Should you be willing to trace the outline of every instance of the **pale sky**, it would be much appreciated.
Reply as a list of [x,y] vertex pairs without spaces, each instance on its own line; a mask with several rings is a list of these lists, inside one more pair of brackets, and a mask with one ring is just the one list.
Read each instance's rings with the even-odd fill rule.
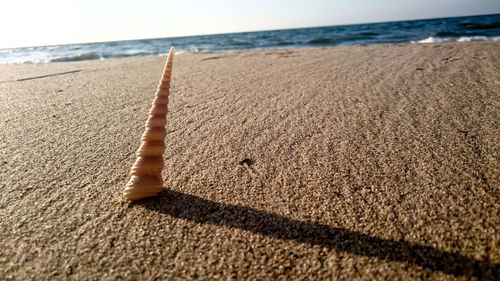
[[500,1],[496,0],[252,0],[205,0],[136,0],[1,0],[0,5],[0,48],[90,42],[166,37],[235,32],[335,25],[400,20],[500,13]]

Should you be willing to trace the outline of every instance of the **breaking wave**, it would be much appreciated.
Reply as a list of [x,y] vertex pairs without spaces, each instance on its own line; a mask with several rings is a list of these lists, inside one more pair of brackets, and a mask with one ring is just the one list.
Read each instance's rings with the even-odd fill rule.
[[413,43],[435,43],[456,42],[471,42],[490,41],[500,41],[500,36],[487,37],[485,36],[472,36],[450,37],[435,37],[431,36],[424,39],[413,41],[410,42]]
[[104,58],[100,53],[94,52],[89,53],[73,55],[57,57],[50,59],[49,58],[49,62],[66,62],[75,61],[94,60],[104,60]]

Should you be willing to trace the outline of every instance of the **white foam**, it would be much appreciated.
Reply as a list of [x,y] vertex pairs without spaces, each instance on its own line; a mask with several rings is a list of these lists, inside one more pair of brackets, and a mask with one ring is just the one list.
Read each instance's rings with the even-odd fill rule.
[[494,37],[489,38],[493,41],[500,41],[500,36],[496,36]]
[[488,37],[484,36],[474,36],[466,37],[468,36],[464,36],[457,39],[457,42],[466,42],[483,41],[487,41],[489,40]]
[[413,43],[436,43],[451,42],[452,40],[452,38],[444,38],[432,37],[432,36],[421,40],[415,41],[410,41]]
[[411,41],[411,43],[434,43],[455,42],[469,42],[488,41],[500,41],[500,36],[491,37],[481,36],[472,36],[452,37],[432,37],[432,36],[424,39],[415,41]]

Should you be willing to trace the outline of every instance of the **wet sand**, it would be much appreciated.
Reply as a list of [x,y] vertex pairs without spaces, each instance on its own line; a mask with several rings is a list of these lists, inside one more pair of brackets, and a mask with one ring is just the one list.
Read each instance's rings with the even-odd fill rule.
[[74,280],[159,279],[324,279],[403,280],[420,278],[431,280],[480,279],[493,280],[500,275],[500,47],[500,43],[477,43],[365,46],[213,53],[180,53],[174,59],[167,128],[164,178],[166,190],[158,197],[133,204],[120,199],[166,57],[150,57],[64,63],[0,66],[0,280],[70,279]]

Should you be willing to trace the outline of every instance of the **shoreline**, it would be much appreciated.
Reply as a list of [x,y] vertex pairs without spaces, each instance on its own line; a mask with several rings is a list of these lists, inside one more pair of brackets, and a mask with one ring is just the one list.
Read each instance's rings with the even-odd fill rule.
[[[65,64],[72,65],[85,69],[89,65],[96,66],[100,63],[106,63],[111,62],[113,65],[121,60],[140,60],[142,59],[153,62],[154,58],[161,59],[166,58],[166,54],[159,54],[153,55],[109,58],[100,60],[87,60],[65,61],[52,62],[24,63],[0,64],[0,83],[11,82],[18,82],[24,79],[30,79],[30,76],[19,76],[19,78],[12,80],[8,80],[3,77],[9,77],[4,73],[11,71],[25,71],[30,72],[30,68],[37,69],[32,72],[42,71],[43,75],[38,76],[48,75],[49,76],[56,75],[59,73],[49,73],[43,72],[46,68],[63,69]],[[176,56],[188,55],[189,56],[220,54],[238,54],[243,52],[254,53],[270,51],[269,52],[289,51],[290,52],[302,50],[309,50],[309,51],[330,49],[343,48],[350,48],[391,47],[395,46],[400,47],[423,46],[423,48],[443,45],[447,46],[464,45],[484,44],[489,45],[500,45],[500,41],[480,41],[476,42],[450,42],[428,43],[414,43],[410,42],[381,44],[363,45],[335,46],[318,46],[314,47],[308,46],[293,48],[284,47],[282,48],[266,48],[260,49],[238,50],[204,51],[196,52],[180,50],[182,51],[176,51]],[[73,68],[69,72],[74,71]]]
[[[293,46],[273,47],[269,47],[246,49],[216,50],[207,50],[199,51],[185,50],[183,49],[176,51],[176,55],[189,54],[200,54],[223,53],[241,52],[264,51],[295,50],[298,49],[312,49],[335,48],[357,47],[380,46],[395,46],[418,45],[428,45],[451,44],[481,44],[485,43],[496,44],[500,41],[499,39],[480,41],[465,41],[461,42],[451,41],[434,42],[425,41],[430,38],[426,38],[418,41],[414,41],[397,43],[386,43],[364,44],[345,45],[305,46]],[[122,59],[133,58],[162,57],[166,57],[168,53],[151,54],[145,55],[129,56],[113,57],[105,58],[79,59],[77,58],[82,55],[77,53],[72,56],[78,59],[72,60],[60,60],[50,61],[26,62],[0,63],[0,67],[3,66],[26,65],[52,64],[78,62],[103,61]],[[51,47],[49,46],[39,46],[42,47]],[[112,43],[110,42],[101,42],[104,43]],[[93,44],[92,42],[87,44]],[[30,48],[36,48],[35,46]]]

